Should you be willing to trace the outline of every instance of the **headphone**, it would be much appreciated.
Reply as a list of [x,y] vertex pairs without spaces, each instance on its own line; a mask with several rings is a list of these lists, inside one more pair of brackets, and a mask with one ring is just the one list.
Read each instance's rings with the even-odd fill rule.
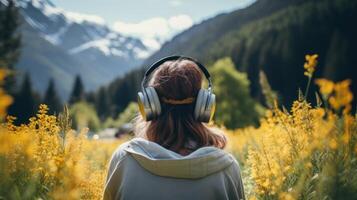
[[[201,88],[198,93],[196,99],[194,110],[194,116],[195,120],[202,122],[208,122],[212,120],[215,110],[216,104],[216,100],[215,95],[213,92],[211,80],[210,75],[206,67],[194,59],[190,57],[182,56],[169,56],[161,59],[151,65],[145,73],[141,85],[142,91],[137,94],[139,110],[143,118],[147,121],[155,119],[161,114],[161,107],[160,100],[157,93],[153,87],[143,87],[149,75],[162,64],[167,61],[174,61],[183,59],[192,61],[198,66],[205,76],[208,81],[208,89]],[[189,98],[182,101],[178,100],[166,100],[165,102],[172,104],[185,104],[193,102],[194,98]]]

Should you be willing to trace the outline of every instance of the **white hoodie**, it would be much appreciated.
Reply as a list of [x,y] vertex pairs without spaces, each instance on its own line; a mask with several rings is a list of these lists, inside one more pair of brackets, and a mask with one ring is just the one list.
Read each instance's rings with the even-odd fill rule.
[[240,169],[237,160],[230,154],[218,148],[212,146],[202,147],[196,150],[187,156],[183,156],[154,143],[141,138],[135,138],[119,146],[113,154],[111,159],[104,191],[104,200],[119,199],[130,200],[153,199],[157,200],[162,199],[176,200],[177,199],[192,199],[205,200],[216,199],[220,200],[229,199],[245,199]]

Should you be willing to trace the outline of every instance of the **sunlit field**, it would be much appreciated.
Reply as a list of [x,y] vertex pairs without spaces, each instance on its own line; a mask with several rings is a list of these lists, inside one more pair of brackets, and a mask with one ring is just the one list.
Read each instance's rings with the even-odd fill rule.
[[[241,166],[246,195],[248,199],[348,199],[356,198],[357,184],[357,120],[351,110],[352,95],[349,88],[350,80],[335,83],[324,79],[313,80],[313,74],[317,66],[317,55],[306,56],[305,73],[307,80],[307,91],[310,84],[317,84],[320,89],[316,93],[316,102],[307,102],[302,91],[290,110],[280,106],[278,101],[273,99],[271,107],[260,121],[259,128],[250,127],[234,130],[225,130],[229,140],[226,150],[236,156]],[[0,132],[0,199],[101,199],[108,161],[115,148],[130,137],[126,137],[119,140],[99,140],[87,139],[88,129],[84,129],[79,132],[72,130],[70,126],[70,117],[66,109],[59,116],[49,115],[47,106],[42,104],[39,108],[37,115],[29,119],[28,124],[19,126],[13,124],[14,117],[6,116],[6,108],[11,104],[12,98],[1,88],[0,93],[0,110],[2,122]],[[1,70],[0,77],[2,83],[6,75],[7,71]]]

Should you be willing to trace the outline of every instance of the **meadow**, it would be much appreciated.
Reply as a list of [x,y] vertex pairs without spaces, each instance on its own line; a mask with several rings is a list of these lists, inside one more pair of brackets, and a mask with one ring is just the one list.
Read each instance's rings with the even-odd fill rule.
[[[307,55],[304,67],[307,83],[305,94],[300,91],[298,97],[289,110],[279,104],[276,99],[272,99],[272,105],[267,110],[265,116],[260,121],[259,127],[247,127],[234,130],[225,130],[228,138],[227,150],[237,157],[241,166],[244,185],[247,199],[252,200],[258,199],[271,200],[279,199],[283,200],[302,199],[357,199],[357,117],[351,110],[353,96],[349,88],[351,83],[348,79],[337,83],[324,79],[314,79],[313,75],[317,65],[318,55]],[[88,129],[85,128],[78,133],[70,128],[71,120],[67,108],[58,116],[48,114],[48,108],[45,104],[40,105],[37,115],[29,119],[29,123],[18,126],[14,125],[14,117],[6,115],[6,108],[12,103],[12,99],[4,90],[0,88],[0,116],[1,120],[0,133],[0,199],[101,199],[108,161],[112,153],[118,145],[131,138],[129,136],[118,140],[99,140],[87,139]],[[316,102],[308,102],[305,98],[311,84],[316,84],[320,87],[316,94]],[[7,72],[3,70],[0,73],[0,83],[2,84]]]

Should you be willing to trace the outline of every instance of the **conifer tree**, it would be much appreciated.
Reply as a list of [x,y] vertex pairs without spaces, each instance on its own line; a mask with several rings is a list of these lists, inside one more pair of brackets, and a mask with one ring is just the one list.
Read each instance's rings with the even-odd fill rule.
[[69,102],[71,104],[73,104],[77,102],[81,101],[85,99],[84,88],[82,80],[80,76],[81,75],[77,75],[75,79],[72,91]]
[[47,90],[46,91],[43,102],[51,109],[48,111],[52,114],[59,113],[62,109],[62,104],[60,99],[56,91],[54,79],[50,79]]
[[[0,1],[0,68],[8,68],[13,69],[18,59],[20,52],[21,40],[21,36],[17,30],[20,24],[19,21],[19,12],[13,0],[9,0],[6,4]],[[7,77],[5,82],[4,87],[12,96],[15,92],[15,77],[10,73]]]
[[115,117],[124,110],[131,101],[132,101],[131,94],[133,91],[136,92],[133,89],[133,84],[132,86],[129,82],[124,79],[116,86],[116,87],[113,91],[113,101],[115,108],[115,112],[113,113],[114,117]]
[[98,115],[100,119],[100,120],[104,121],[107,116],[109,115],[110,111],[110,103],[107,95],[107,90],[103,87],[101,87],[98,92],[96,99],[96,103],[95,105]]
[[94,105],[95,103],[96,105],[96,91],[90,91],[92,92],[87,92],[85,96],[85,101],[89,103]]
[[17,31],[19,24],[19,16],[18,9],[15,5],[13,0],[9,0],[7,4],[8,5],[0,4],[0,65],[6,67],[13,68],[13,67],[17,60],[19,55],[19,50],[21,41],[19,33]]
[[39,103],[40,99],[38,94],[35,93],[32,89],[32,85],[29,74],[26,73],[25,75],[19,91],[14,95],[14,102],[10,107],[8,111],[10,116],[11,115],[17,117],[16,123],[19,124],[27,122],[28,119],[32,116],[34,116],[38,108]]

